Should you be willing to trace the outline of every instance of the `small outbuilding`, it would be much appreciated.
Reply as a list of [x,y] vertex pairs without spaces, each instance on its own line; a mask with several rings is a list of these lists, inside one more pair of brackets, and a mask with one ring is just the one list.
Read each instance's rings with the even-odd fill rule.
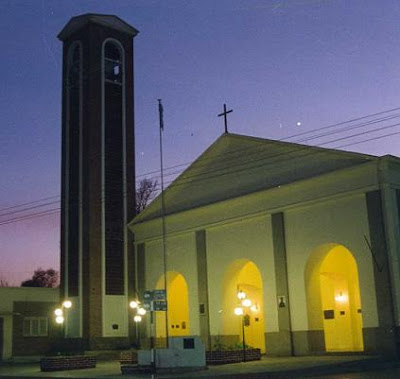
[[0,360],[5,360],[21,356],[40,356],[49,352],[53,343],[61,334],[60,326],[55,323],[54,312],[59,302],[59,288],[10,287],[4,287],[0,289]]

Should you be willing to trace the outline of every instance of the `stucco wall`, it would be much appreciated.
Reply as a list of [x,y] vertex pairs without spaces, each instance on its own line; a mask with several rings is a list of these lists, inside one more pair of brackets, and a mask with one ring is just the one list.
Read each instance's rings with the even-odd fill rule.
[[264,296],[265,322],[265,331],[275,331],[277,328],[277,313],[275,303],[276,294],[275,285],[275,277],[271,229],[271,222],[269,216],[264,216],[240,222],[237,222],[207,229],[207,248],[208,270],[208,280],[211,284],[209,290],[211,335],[217,335],[221,334],[221,310],[223,311],[223,303],[224,297],[229,296],[235,305],[237,301],[236,292],[229,294],[225,294],[223,287],[225,277],[231,264],[237,260],[245,260],[252,261],[257,267],[261,273]]
[[[208,282],[210,335],[220,335],[222,322],[221,311],[227,296],[223,291],[224,277],[232,262],[242,260],[253,261],[261,273],[264,296],[264,319],[266,338],[270,338],[275,333],[275,338],[280,338],[282,330],[288,327],[305,341],[303,352],[307,353],[307,343],[309,324],[306,299],[305,270],[310,257],[315,250],[327,244],[341,245],[350,251],[357,263],[361,301],[363,327],[369,329],[379,327],[377,303],[375,292],[374,260],[365,239],[370,240],[366,193],[381,188],[378,183],[379,178],[376,161],[305,180],[217,203],[166,216],[168,245],[173,248],[168,257],[168,270],[172,269],[182,273],[188,281],[191,303],[191,326],[198,322],[196,275],[196,249],[194,237],[197,230],[205,230]],[[279,212],[283,213],[286,248],[290,309],[290,326],[278,325],[277,295],[276,290],[275,269],[271,224],[271,215]],[[163,269],[160,218],[130,225],[136,233],[137,242],[146,244],[146,261],[147,283],[154,286]],[[319,351],[323,351],[323,334],[318,339]],[[398,232],[392,228],[393,234],[397,236]],[[392,243],[393,253],[397,245]],[[198,330],[192,329],[194,335]],[[231,294],[233,302],[235,294]]]
[[364,193],[343,198],[319,203],[290,210],[285,213],[287,256],[292,325],[294,331],[308,330],[307,307],[304,275],[307,262],[311,254],[319,247],[328,243],[340,244],[346,247],[353,255],[357,263],[360,283],[360,288],[364,327],[373,327],[378,325],[373,268],[373,259],[364,238],[369,236],[366,202]]
[[[198,302],[197,269],[196,264],[196,248],[195,233],[189,232],[187,233],[171,237],[166,239],[166,268],[167,272],[176,272],[182,274],[187,283],[189,295],[189,334],[195,335],[199,335]],[[148,290],[157,289],[157,284],[163,276],[164,270],[163,243],[161,239],[147,243],[146,244],[146,284]],[[160,288],[164,288],[162,284]]]

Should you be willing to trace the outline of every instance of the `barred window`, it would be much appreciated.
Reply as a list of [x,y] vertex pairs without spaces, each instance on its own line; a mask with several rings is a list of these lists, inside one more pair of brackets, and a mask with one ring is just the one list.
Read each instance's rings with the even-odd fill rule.
[[35,337],[48,336],[48,318],[46,317],[26,317],[23,321],[23,336],[28,337]]

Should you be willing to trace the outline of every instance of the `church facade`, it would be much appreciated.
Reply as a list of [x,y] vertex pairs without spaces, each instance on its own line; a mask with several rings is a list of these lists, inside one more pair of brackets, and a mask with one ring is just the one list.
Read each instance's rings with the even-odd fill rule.
[[[336,352],[367,352],[397,356],[400,297],[400,224],[399,215],[400,193],[400,159],[390,156],[378,157],[262,139],[225,133],[167,188],[164,194],[164,212],[160,196],[146,209],[128,224],[135,237],[136,285],[139,294],[148,289],[167,289],[168,313],[156,312],[156,337],[200,335],[209,350],[245,343],[271,355],[303,355]],[[142,328],[142,336],[151,335],[148,324]]]
[[[134,165],[133,40],[138,31],[115,16],[87,14],[71,19],[58,36],[63,43],[62,191],[61,234],[61,300],[70,299],[73,305],[68,312],[64,337],[72,343],[82,343],[85,349],[107,349],[128,347],[134,342],[149,341],[152,329],[159,340],[175,336],[200,336],[209,350],[245,343],[272,355],[302,355],[335,352],[373,352],[396,357],[399,343],[398,330],[400,319],[400,205],[400,160],[392,156],[379,157],[268,140],[225,133],[139,215],[135,217]],[[128,304],[152,289],[167,289],[168,312],[156,311],[155,327],[151,328],[148,315],[135,328]]]

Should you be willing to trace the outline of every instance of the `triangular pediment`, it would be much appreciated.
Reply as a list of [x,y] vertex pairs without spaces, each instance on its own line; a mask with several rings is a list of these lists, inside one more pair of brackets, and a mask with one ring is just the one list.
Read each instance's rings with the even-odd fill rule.
[[[322,148],[245,136],[234,134],[223,134],[164,191],[165,214],[171,214],[260,191],[314,177],[337,170],[369,162],[378,158],[369,155]],[[134,219],[133,223],[141,222],[161,216],[161,200],[159,196],[139,215]]]

